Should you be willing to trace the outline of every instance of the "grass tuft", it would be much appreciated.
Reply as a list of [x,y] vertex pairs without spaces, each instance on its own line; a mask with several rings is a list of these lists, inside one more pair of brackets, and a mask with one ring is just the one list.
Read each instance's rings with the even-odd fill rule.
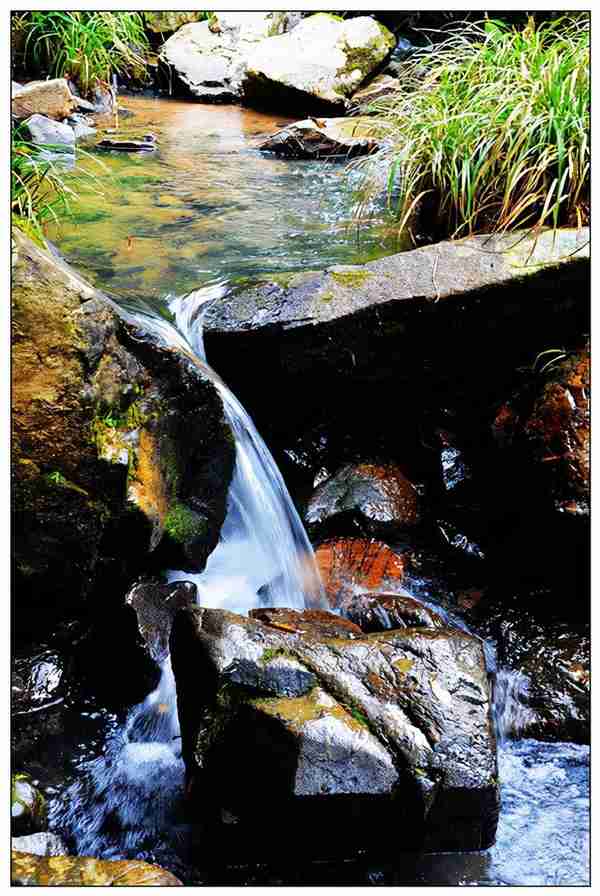
[[46,72],[54,77],[68,77],[77,83],[82,93],[88,94],[97,83],[109,83],[113,74],[122,75],[143,76],[146,70],[145,54],[149,46],[142,15],[138,12],[68,11],[55,10],[13,13],[12,30],[22,44],[23,64],[26,70]]
[[386,172],[388,205],[398,223],[398,229],[414,235],[415,222],[433,238],[458,238],[478,232],[503,232],[518,228],[582,226],[589,218],[590,156],[589,133],[590,118],[589,15],[568,16],[537,24],[531,19],[520,30],[495,21],[462,25],[434,47],[416,51],[405,64],[398,92],[369,104],[385,142],[381,150],[356,164],[364,174],[358,212],[365,219],[373,196],[381,187],[382,170]]

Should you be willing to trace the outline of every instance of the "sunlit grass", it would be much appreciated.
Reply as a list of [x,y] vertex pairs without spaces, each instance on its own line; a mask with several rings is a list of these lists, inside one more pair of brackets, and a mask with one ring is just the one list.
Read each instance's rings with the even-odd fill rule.
[[502,232],[518,228],[583,224],[588,220],[590,148],[589,143],[590,88],[589,67],[589,17],[567,17],[536,25],[532,20],[520,31],[492,21],[461,26],[431,50],[420,50],[405,63],[398,92],[371,104],[369,111],[376,115],[385,144],[379,152],[358,164],[365,176],[359,207],[365,215],[371,192],[381,188],[381,170],[386,169],[388,202],[401,230],[426,229],[437,237],[461,237],[477,232]]
[[23,62],[25,69],[37,72],[45,71],[54,77],[68,76],[77,83],[82,93],[86,94],[99,82],[110,82],[112,74],[143,74],[145,70],[144,53],[149,46],[142,16],[139,12],[73,11],[34,11],[23,13],[13,13],[12,26],[15,33],[20,32],[24,33],[23,50]]

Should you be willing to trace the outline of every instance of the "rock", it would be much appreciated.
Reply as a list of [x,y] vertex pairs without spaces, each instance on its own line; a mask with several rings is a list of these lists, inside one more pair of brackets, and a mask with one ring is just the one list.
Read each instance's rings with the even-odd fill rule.
[[401,77],[403,73],[403,64],[414,52],[417,48],[406,38],[400,37],[388,60],[385,70],[385,74],[397,78]]
[[95,113],[98,111],[95,104],[79,96],[75,96],[77,108],[83,112],[91,113]]
[[39,114],[34,114],[24,122],[24,126],[28,129],[32,142],[49,146],[53,149],[71,153],[75,151],[75,133],[72,127],[68,124],[56,121]]
[[349,368],[359,367],[372,357],[356,339],[350,325],[353,321],[377,351],[378,340],[389,334],[404,347],[418,333],[416,321],[420,320],[429,335],[435,318],[446,321],[444,309],[455,318],[458,311],[465,308],[474,311],[481,304],[487,319],[501,311],[513,313],[513,306],[522,299],[543,293],[549,305],[575,284],[579,293],[589,270],[589,228],[542,232],[535,237],[516,233],[506,236],[475,236],[455,241],[447,241],[378,259],[363,265],[333,266],[325,270],[284,275],[235,292],[226,303],[217,303],[206,313],[207,332],[240,334],[248,331],[302,339],[312,344],[295,366],[319,359],[324,348],[313,349],[313,343],[327,332],[327,352],[331,360],[337,353],[331,334],[336,326],[345,328],[345,339],[338,352],[349,359]]
[[391,465],[362,463],[347,465],[317,488],[309,502],[305,518],[311,528],[343,516],[357,521],[371,534],[384,531],[399,530],[414,526],[421,521],[420,500],[416,488],[397,466]]
[[443,483],[446,490],[451,491],[455,489],[471,477],[471,473],[464,460],[462,451],[458,448],[449,445],[442,448],[440,454],[440,463]]
[[113,114],[115,111],[117,103],[115,91],[106,88],[99,85],[94,88],[94,100],[93,104],[95,113],[100,115]]
[[158,59],[171,73],[170,86],[205,102],[235,102],[240,100],[247,59],[249,53],[256,43],[286,27],[287,15],[281,12],[219,12],[210,21],[194,22],[183,26],[163,44]]
[[[526,600],[481,600],[466,616],[468,625],[495,644],[499,666],[504,670],[498,677],[496,700],[500,727],[506,737],[526,737],[547,741],[590,743],[590,640],[588,622],[567,622],[557,617],[553,607],[532,599]],[[562,616],[565,608],[559,598]]]
[[123,319],[107,298],[85,282],[66,265],[16,231],[12,290],[13,510],[14,593],[18,605],[36,606],[38,614],[29,621],[42,621],[38,611],[64,611],[70,604],[77,606],[99,587],[105,612],[111,601],[119,605],[126,583],[143,568],[201,568],[218,539],[234,457],[233,445],[217,393],[188,356],[161,343],[160,338]]
[[68,851],[63,841],[55,834],[48,832],[42,832],[20,837],[12,837],[11,844],[12,850],[16,852],[25,853],[36,856],[56,856],[67,855]]
[[362,118],[344,118],[314,119],[310,118],[290,125],[261,141],[258,148],[288,158],[306,158],[311,159],[349,157],[366,154],[376,149],[379,144],[374,134],[375,127],[372,121]]
[[11,97],[14,97],[24,89],[23,85],[18,83],[19,82],[12,81],[11,84]]
[[28,775],[19,773],[13,775],[11,781],[11,834],[18,836],[39,832],[47,825],[47,816],[46,803],[41,793],[32,784]]
[[68,120],[68,124],[72,127],[76,141],[90,137],[96,134],[96,128],[92,127],[90,123],[91,119],[87,116],[81,113],[73,113]]
[[362,593],[348,596],[339,606],[345,617],[366,633],[371,633],[403,628],[420,628],[438,629],[446,627],[446,622],[439,613],[431,610],[419,601],[406,595]]
[[112,861],[80,856],[76,857],[59,856],[43,857],[13,851],[11,858],[11,882],[13,886],[181,886],[181,882],[172,874],[155,865],[140,861]]
[[268,38],[257,45],[249,55],[244,83],[244,96],[247,102],[317,112],[324,107],[345,107],[350,97],[383,61],[395,45],[395,40],[390,32],[372,17],[361,17],[345,20],[328,13],[318,13],[304,19],[289,33]]
[[399,79],[388,74],[381,74],[377,76],[365,86],[361,88],[352,95],[351,102],[352,108],[361,108],[368,112],[370,104],[386,96],[389,96],[397,92],[400,88],[401,83]]
[[530,468],[533,476],[542,480],[542,487],[551,495],[555,511],[576,517],[589,517],[590,487],[590,411],[591,407],[589,342],[585,347],[572,353],[565,359],[550,365],[548,370],[533,387],[516,396],[499,409],[493,425],[493,433],[499,445],[515,451],[518,461]]
[[147,151],[151,151],[157,148],[157,142],[153,135],[145,135],[141,140],[121,138],[104,138],[96,143],[96,148],[129,152]]
[[51,80],[31,82],[23,87],[12,99],[11,112],[13,117],[19,121],[38,115],[58,121],[62,121],[77,109],[77,101],[69,89],[67,82],[63,77]]
[[145,29],[155,35],[170,35],[177,31],[183,26],[187,24],[201,21],[205,18],[205,14],[200,11],[143,11]]
[[63,670],[63,659],[58,653],[52,650],[44,650],[39,653],[15,658],[12,679],[12,707],[14,716],[27,715],[40,711],[61,701],[62,697]]
[[282,631],[303,634],[307,634],[317,637],[342,638],[350,639],[360,637],[363,633],[360,627],[351,621],[322,610],[305,610],[301,611],[282,608],[258,608],[250,611],[250,617],[258,620],[268,626]]
[[[238,848],[249,850],[254,858],[286,854],[297,848],[298,838],[310,830],[303,842],[311,856],[352,855],[356,849],[390,858],[399,849],[483,849],[493,844],[499,806],[494,732],[490,711],[490,693],[481,640],[464,632],[446,629],[412,628],[351,638],[329,637],[294,618],[293,632],[228,612],[194,607],[177,613],[170,639],[190,799],[201,829],[204,848],[218,842],[230,861],[236,862]],[[293,697],[288,696],[292,672],[297,686]],[[274,662],[280,671],[265,674]],[[223,815],[234,823],[223,824]]]
[[315,557],[328,599],[333,608],[341,607],[347,597],[362,591],[377,591],[385,587],[398,586],[404,574],[404,562],[402,557],[382,542],[364,538],[346,538],[328,541],[320,545],[315,552]]
[[156,580],[144,580],[135,584],[126,596],[126,604],[133,608],[137,616],[138,626],[148,652],[158,663],[167,656],[172,620],[178,609],[195,604],[197,600],[197,588],[192,582],[182,581],[167,584]]

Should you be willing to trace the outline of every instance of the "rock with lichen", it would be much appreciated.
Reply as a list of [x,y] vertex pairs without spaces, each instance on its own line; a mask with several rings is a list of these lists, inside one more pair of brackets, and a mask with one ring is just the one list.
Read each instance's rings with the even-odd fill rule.
[[222,840],[231,858],[239,848],[279,854],[309,829],[315,856],[350,854],[354,848],[394,855],[398,849],[481,849],[493,844],[498,812],[498,797],[495,738],[490,709],[490,690],[481,640],[460,630],[419,626],[368,635],[331,613],[328,629],[324,614],[276,609],[255,612],[250,619],[225,611],[192,607],[177,613],[170,639],[190,799],[207,842]]
[[363,16],[346,20],[329,13],[318,13],[304,19],[289,33],[270,37],[257,44],[248,59],[244,83],[244,96],[248,102],[258,101],[283,108],[284,103],[293,109],[316,111],[324,107],[344,108],[352,95],[385,59],[397,43],[390,31],[372,17]]
[[157,337],[121,317],[116,306],[62,262],[15,231],[12,300],[13,547],[15,599],[40,607],[60,607],[79,602],[92,592],[101,571],[104,588],[117,577],[128,577],[142,565],[163,567],[171,560],[200,570],[218,539],[234,457],[233,443],[217,393],[190,357],[160,341]]

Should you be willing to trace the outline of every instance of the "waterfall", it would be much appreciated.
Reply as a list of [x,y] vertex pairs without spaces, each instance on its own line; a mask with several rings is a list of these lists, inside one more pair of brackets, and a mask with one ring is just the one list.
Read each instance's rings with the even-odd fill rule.
[[[219,392],[227,421],[235,438],[236,458],[220,539],[202,573],[174,570],[167,572],[168,580],[186,579],[197,584],[200,605],[225,608],[243,613],[259,605],[298,608],[325,605],[324,593],[310,542],[272,455],[240,402],[206,362],[202,331],[203,317],[210,303],[226,295],[227,285],[221,281],[170,302],[177,327],[146,311],[117,309],[129,322],[150,330],[168,345],[176,345],[193,361]],[[88,764],[82,776],[50,807],[50,827],[68,837],[78,854],[117,858],[144,857],[151,859],[161,853],[161,863],[168,866],[179,830],[178,813],[183,797],[184,775],[173,672],[169,655],[160,657],[161,675],[158,686],[144,701],[131,709],[124,724],[108,738],[103,755]]]

